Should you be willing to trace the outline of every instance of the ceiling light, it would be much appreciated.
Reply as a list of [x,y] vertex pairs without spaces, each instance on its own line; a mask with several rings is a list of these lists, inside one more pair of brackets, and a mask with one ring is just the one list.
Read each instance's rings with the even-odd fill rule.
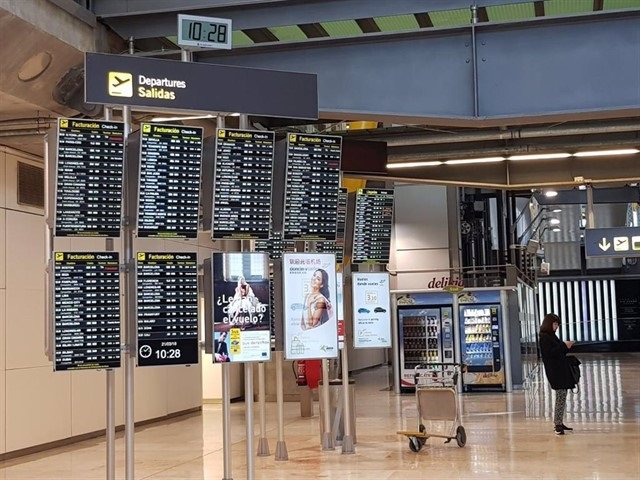
[[561,228],[557,227],[556,227],[551,230],[554,232],[560,232],[561,230]]
[[560,220],[556,218],[551,218],[549,221],[550,225],[558,225],[560,224]]
[[441,165],[444,163],[441,161],[418,161],[414,162],[406,162],[388,163],[387,166],[388,169],[406,168],[410,168],[428,166],[434,166]]
[[553,209],[552,212],[555,213],[559,213],[563,210],[559,208],[555,208],[557,209]]
[[558,194],[558,192],[553,190],[549,190],[544,193],[547,198],[549,198],[556,197]]
[[578,189],[581,190],[586,190],[586,185],[579,185]]
[[639,149],[632,148],[630,149],[603,150],[597,151],[591,151],[577,152],[573,155],[576,157],[591,157],[598,156],[621,155],[627,155],[640,153]]
[[242,114],[238,113],[232,113],[228,116],[234,117],[238,117]]
[[175,121],[190,120],[203,119],[216,118],[215,115],[208,114],[206,115],[187,116],[169,117],[155,117],[150,120],[153,122],[166,122]]
[[443,163],[450,165],[475,164],[476,163],[492,163],[504,161],[507,158],[503,157],[487,157],[483,158],[476,158],[464,159],[448,160]]
[[508,156],[508,160],[513,160],[517,161],[524,160],[533,160],[556,159],[561,159],[570,157],[572,155],[569,153],[550,153],[546,154],[539,154],[517,155]]

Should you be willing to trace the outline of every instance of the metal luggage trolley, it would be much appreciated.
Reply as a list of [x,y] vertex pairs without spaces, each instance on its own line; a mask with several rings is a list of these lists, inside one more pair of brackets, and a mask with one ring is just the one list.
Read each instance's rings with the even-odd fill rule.
[[[464,447],[466,443],[466,433],[464,428],[461,424],[456,391],[457,381],[462,365],[451,363],[423,363],[416,366],[414,370],[414,377],[416,389],[416,398],[418,413],[418,431],[398,431],[397,433],[409,437],[409,446],[412,452],[419,452],[429,437],[445,438],[447,443],[455,439],[459,447]],[[436,421],[451,422],[451,427],[448,435],[427,432],[423,421]]]

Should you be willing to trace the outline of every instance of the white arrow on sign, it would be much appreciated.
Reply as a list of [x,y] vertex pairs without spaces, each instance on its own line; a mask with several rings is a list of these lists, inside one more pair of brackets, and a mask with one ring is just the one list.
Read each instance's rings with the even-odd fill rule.
[[607,239],[603,237],[601,242],[597,245],[601,248],[600,249],[606,252],[611,246],[611,243],[607,241]]

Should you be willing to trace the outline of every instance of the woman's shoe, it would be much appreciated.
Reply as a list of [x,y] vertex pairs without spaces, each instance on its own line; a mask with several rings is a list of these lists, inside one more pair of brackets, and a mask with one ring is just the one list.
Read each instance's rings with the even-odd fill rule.
[[562,429],[568,431],[573,431],[573,428],[567,426],[563,424],[561,424]]
[[556,425],[554,430],[556,435],[564,435],[564,430],[562,425]]

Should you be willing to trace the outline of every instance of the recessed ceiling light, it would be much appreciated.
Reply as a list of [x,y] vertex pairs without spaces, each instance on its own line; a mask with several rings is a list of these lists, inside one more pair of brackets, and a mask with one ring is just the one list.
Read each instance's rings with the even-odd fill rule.
[[561,230],[561,228],[557,227],[556,227],[551,230],[554,232],[560,232]]
[[447,165],[459,165],[465,164],[488,163],[493,163],[505,161],[506,157],[486,157],[484,158],[476,158],[464,159],[448,160],[444,162]]
[[562,209],[558,208],[554,209],[551,211],[554,213],[558,213],[562,211]]
[[569,158],[572,155],[569,153],[549,153],[547,154],[539,154],[517,155],[508,156],[508,160],[520,161],[531,160],[557,159]]
[[407,162],[387,163],[387,169],[411,168],[427,166],[434,166],[441,165],[444,163],[441,161],[418,161],[414,162]]
[[553,225],[558,225],[560,224],[560,220],[556,218],[551,218],[549,221],[550,224]]
[[549,198],[556,197],[558,194],[558,192],[553,190],[549,190],[544,192],[545,196]]
[[576,157],[590,157],[599,156],[622,155],[627,155],[640,153],[639,149],[632,148],[630,149],[621,149],[609,150],[591,151],[577,152],[573,155]]
[[586,185],[581,185],[577,188],[580,190],[586,190]]

